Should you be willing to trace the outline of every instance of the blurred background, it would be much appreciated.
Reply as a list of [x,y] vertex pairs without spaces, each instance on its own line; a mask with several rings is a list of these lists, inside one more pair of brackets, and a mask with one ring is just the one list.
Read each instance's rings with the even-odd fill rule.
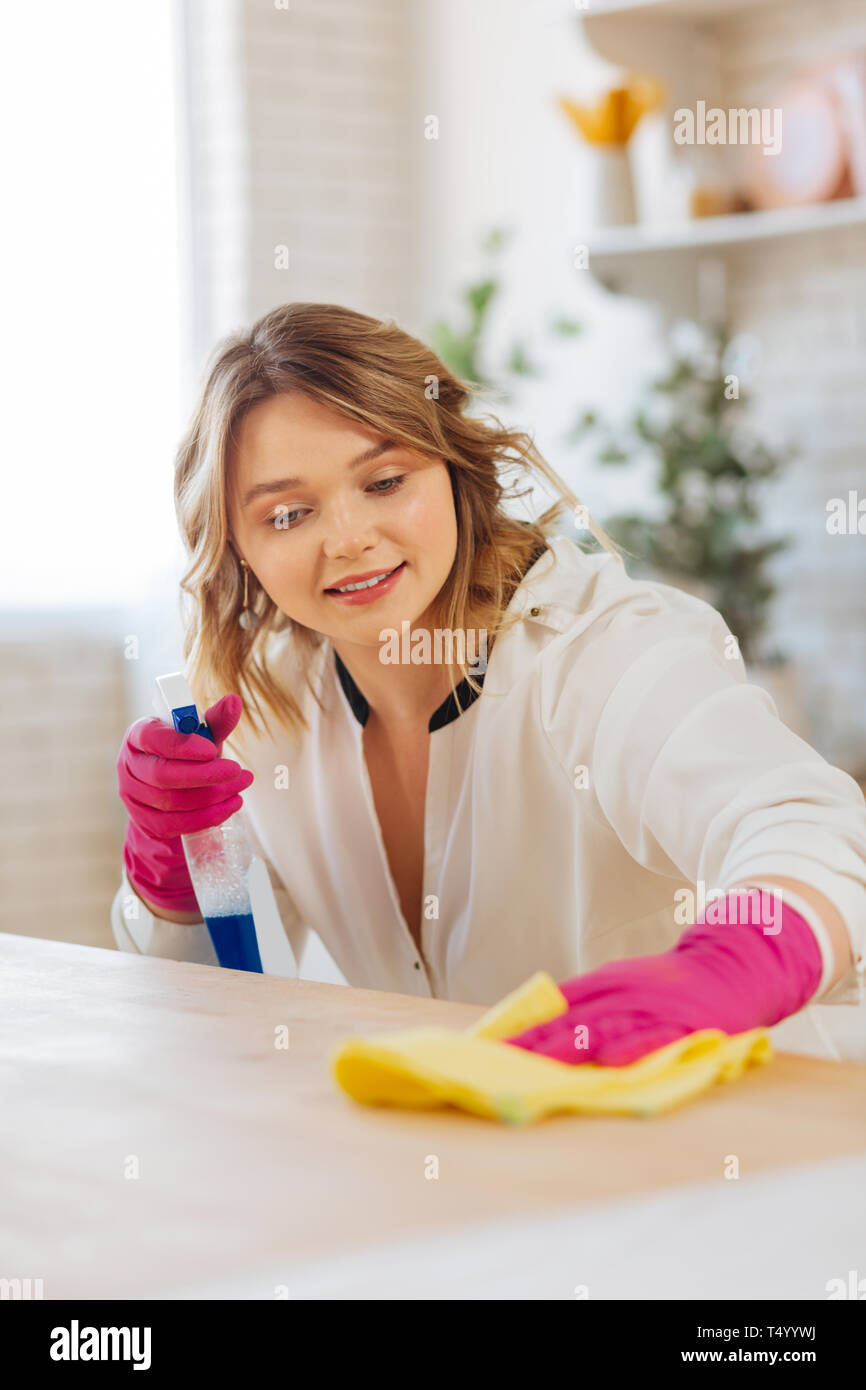
[[[0,740],[7,793],[0,811],[0,930],[113,948],[108,908],[118,886],[126,813],[117,796],[115,762],[125,727],[150,710],[154,676],[182,666],[177,583],[184,563],[172,505],[173,458],[205,360],[221,337],[288,300],[334,301],[398,323],[488,390],[481,407],[526,430],[590,510],[631,552],[628,567],[708,598],[738,637],[751,679],[771,690],[783,720],[863,785],[866,778],[866,10],[861,0],[595,0],[151,0],[146,6],[47,3],[2,10],[7,178],[5,279],[7,380],[0,628]],[[341,979],[316,941],[301,964],[307,978]],[[562,528],[594,547],[577,514]]]

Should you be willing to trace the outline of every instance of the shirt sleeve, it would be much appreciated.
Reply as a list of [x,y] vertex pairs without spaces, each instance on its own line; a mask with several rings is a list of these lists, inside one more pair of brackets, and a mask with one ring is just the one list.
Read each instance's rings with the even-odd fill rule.
[[121,874],[121,883],[112,902],[110,912],[111,927],[118,949],[127,952],[211,965],[219,963],[205,923],[184,923],[156,916],[132,888],[124,864]]
[[[154,915],[132,887],[122,864],[122,880],[110,909],[111,926],[118,949],[134,953],[218,966],[219,962],[205,923],[185,923]],[[244,824],[254,853],[262,859],[267,870],[282,925],[298,966],[309,937],[309,928],[302,920],[285,886],[263,850],[249,816]]]
[[[692,598],[681,610],[667,599],[646,607],[640,621],[614,621],[601,635],[592,669],[603,684],[589,771],[599,807],[632,858],[654,871],[725,892],[736,882],[780,875],[795,878],[823,893],[838,910],[850,935],[854,964],[821,1003],[855,1003],[866,960],[866,799],[852,776],[833,766],[782,722],[770,694],[747,680],[745,666],[724,619],[708,603]],[[823,994],[833,966],[832,949],[820,918],[799,900],[790,902],[810,920],[821,948],[824,968],[816,999]]]

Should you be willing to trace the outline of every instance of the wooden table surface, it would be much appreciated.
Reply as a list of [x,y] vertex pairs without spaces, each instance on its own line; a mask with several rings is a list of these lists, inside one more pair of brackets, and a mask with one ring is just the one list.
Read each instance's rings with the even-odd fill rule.
[[[429,1024],[464,1028],[485,1010],[475,1006],[263,976],[4,934],[0,938],[2,992],[2,1181],[0,1185],[1,1277],[42,1279],[45,1298],[137,1298],[198,1285],[286,1259],[319,1259],[409,1236],[459,1229],[469,1222],[504,1220],[717,1178],[734,1153],[742,1175],[866,1151],[866,1067],[785,1054],[662,1118],[556,1116],[519,1130],[454,1111],[421,1113],[360,1107],[337,1088],[327,1068],[328,1053],[341,1037]],[[289,1027],[289,1049],[275,1048],[275,1029]],[[438,1179],[428,1179],[431,1155],[438,1159]]]

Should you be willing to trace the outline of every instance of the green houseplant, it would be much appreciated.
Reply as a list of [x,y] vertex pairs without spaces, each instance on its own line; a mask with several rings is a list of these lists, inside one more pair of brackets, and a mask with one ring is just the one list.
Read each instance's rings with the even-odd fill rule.
[[635,413],[625,431],[614,438],[592,412],[585,412],[568,438],[574,443],[590,434],[603,436],[596,461],[625,471],[640,456],[654,463],[659,515],[651,516],[629,509],[604,518],[605,529],[634,557],[633,573],[658,578],[705,598],[721,613],[738,642],[744,661],[780,665],[785,658],[779,651],[767,652],[762,644],[769,604],[776,590],[767,570],[772,557],[792,544],[790,538],[761,536],[757,489],[777,476],[782,460],[743,429],[745,397],[736,374],[729,369],[731,341],[722,326],[702,332],[699,352],[675,352],[671,368],[651,385],[648,399]]
[[[505,403],[512,399],[511,394],[503,384],[518,378],[536,377],[540,374],[524,341],[518,338],[512,342],[505,358],[493,372],[486,369],[488,328],[490,310],[503,284],[496,263],[514,234],[511,229],[493,228],[481,238],[480,246],[486,269],[479,279],[464,287],[460,293],[461,316],[457,324],[441,318],[433,324],[428,335],[429,344],[447,366],[464,381],[481,387]],[[550,319],[549,328],[553,335],[573,337],[582,330],[577,320],[557,314]]]

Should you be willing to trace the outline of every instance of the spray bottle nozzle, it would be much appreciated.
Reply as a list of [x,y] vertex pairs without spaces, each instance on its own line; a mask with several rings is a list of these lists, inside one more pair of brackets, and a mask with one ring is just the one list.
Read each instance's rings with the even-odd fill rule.
[[196,733],[214,742],[213,735],[206,723],[200,722],[194,699],[182,671],[162,676],[156,678],[157,691],[154,697],[153,706],[157,715],[179,732],[186,734]]

